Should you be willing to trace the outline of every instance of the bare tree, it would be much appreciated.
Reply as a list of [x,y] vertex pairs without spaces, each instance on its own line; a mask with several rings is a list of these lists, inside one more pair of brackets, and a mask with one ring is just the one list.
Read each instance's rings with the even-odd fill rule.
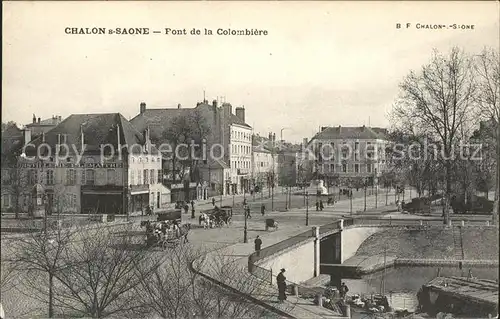
[[[168,155],[171,157],[171,168],[172,176],[174,183],[178,178],[183,181],[185,172],[189,168],[190,179],[194,178],[195,167],[197,163],[196,158],[200,156],[202,151],[201,146],[202,142],[210,133],[210,129],[203,116],[197,109],[189,114],[179,116],[174,118],[169,126],[164,130],[159,138],[155,142],[169,142],[174,153]],[[178,147],[183,144],[191,145],[188,147]],[[192,147],[192,145],[198,145],[198,147]]]
[[[242,295],[256,293],[267,284],[248,273],[245,267],[235,263],[233,259],[218,252],[210,252],[211,258],[207,257],[208,250],[196,249],[188,245],[181,245],[162,256],[151,256],[152,260],[146,263],[156,263],[161,259],[161,267],[156,268],[153,272],[147,272],[144,267],[137,267],[137,273],[142,283],[136,287],[135,294],[143,306],[140,312],[135,312],[135,316],[142,315],[151,315],[169,318],[257,318],[262,316],[263,310],[258,306],[243,298]],[[233,287],[242,292],[237,294],[224,288],[224,285]],[[207,274],[212,280],[203,277],[197,270],[203,264],[203,273]]]
[[473,76],[473,60],[458,48],[453,48],[448,56],[444,56],[435,51],[432,57],[430,63],[424,66],[420,73],[412,72],[406,77],[400,85],[400,96],[392,112],[394,124],[399,127],[407,125],[416,128],[418,133],[428,134],[439,141],[441,154],[439,158],[444,168],[444,184],[445,204],[443,208],[444,223],[449,223],[449,210],[452,187],[453,165],[452,160],[454,154],[453,150],[460,141],[460,128],[473,123],[471,118],[473,114],[475,87]]
[[494,143],[495,147],[496,170],[495,189],[495,202],[493,212],[493,220],[495,223],[498,219],[499,210],[500,174],[500,149],[500,56],[498,50],[485,48],[481,54],[477,56],[475,65],[476,77],[476,81],[478,88],[475,98],[481,113],[481,117],[489,121],[490,125],[491,139]]
[[[28,289],[27,293],[32,297],[43,303],[48,305],[48,315],[51,319],[55,313],[55,282],[57,275],[62,269],[66,269],[68,265],[64,261],[64,253],[73,236],[74,232],[69,229],[64,229],[55,225],[45,224],[47,226],[26,236],[20,237],[13,243],[13,253],[10,262],[16,265],[18,268],[24,270],[19,275],[21,279],[21,284]],[[33,223],[34,226],[38,226]]]
[[[139,284],[139,280],[135,274],[136,265],[142,262],[146,257],[147,252],[141,249],[132,237],[126,234],[130,229],[126,226],[111,229],[107,228],[82,229],[78,232],[78,236],[65,247],[63,258],[65,267],[61,267],[56,274],[58,282],[55,298],[57,306],[68,314],[75,314],[89,316],[93,318],[102,318],[115,314],[124,313],[136,307],[133,289]],[[153,268],[157,265],[149,265]]]

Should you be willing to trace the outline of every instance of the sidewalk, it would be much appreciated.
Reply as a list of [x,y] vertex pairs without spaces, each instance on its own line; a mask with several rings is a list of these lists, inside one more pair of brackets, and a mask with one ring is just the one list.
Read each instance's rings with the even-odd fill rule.
[[[277,287],[257,280],[261,283],[256,287],[250,288],[251,296],[259,301],[288,314],[295,318],[341,318],[341,316],[330,310],[325,308],[316,306],[312,300],[303,299],[289,294],[287,300],[283,303],[278,303],[277,294]],[[248,265],[248,256],[254,252],[253,241],[254,237],[249,239],[247,244],[236,244],[208,253],[206,261],[203,265],[198,265],[198,270],[210,277],[215,278],[218,276],[209,263],[216,263],[216,257],[222,255],[237,263],[242,270],[242,276],[249,276],[249,282],[256,282],[256,277],[249,273],[247,269]],[[261,236],[264,248],[272,245],[311,229],[311,227],[301,226],[288,226]],[[230,282],[223,282],[228,285],[235,289],[241,290],[241,277],[237,279],[226,279]]]

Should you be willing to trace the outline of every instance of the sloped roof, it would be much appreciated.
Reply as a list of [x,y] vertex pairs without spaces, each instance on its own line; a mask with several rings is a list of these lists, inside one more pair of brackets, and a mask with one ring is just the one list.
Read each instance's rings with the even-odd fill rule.
[[231,124],[235,124],[243,126],[250,128],[251,128],[251,126],[245,123],[238,117],[234,114],[231,114],[230,123]]
[[47,119],[41,120],[39,124],[38,122],[33,123],[29,123],[24,126],[30,127],[33,126],[53,126],[58,125],[61,121],[60,122],[59,118],[49,118]]
[[[75,114],[71,115],[54,128],[45,134],[45,143],[53,147],[58,143],[58,134],[67,135],[66,144],[71,145],[75,145],[76,150],[80,150],[81,140],[81,132],[82,128],[86,146],[86,150],[91,151],[100,150],[100,146],[106,144],[112,145],[117,151],[118,147],[118,137],[116,127],[119,126],[120,136],[120,144],[130,146],[136,144],[143,145],[145,141],[143,135],[128,121],[119,113],[103,113],[99,114]],[[36,146],[42,144],[42,135],[31,142]]]
[[340,127],[328,127],[323,130],[315,135],[311,141],[317,139],[321,140],[336,139],[386,139],[387,130],[382,128],[375,128],[362,126],[360,127]]
[[176,118],[182,116],[189,115],[194,109],[179,108],[162,108],[148,109],[143,113],[139,114],[129,121],[130,123],[139,130],[144,131],[149,127],[151,134],[152,138],[159,138],[164,130],[171,125],[172,121]]

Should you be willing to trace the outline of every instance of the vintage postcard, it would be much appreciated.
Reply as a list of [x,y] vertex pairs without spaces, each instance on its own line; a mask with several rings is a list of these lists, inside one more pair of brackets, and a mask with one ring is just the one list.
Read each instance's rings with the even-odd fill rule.
[[428,318],[498,318],[500,150],[500,3],[496,1],[41,1],[4,1],[2,19],[1,278],[0,319],[9,318]]

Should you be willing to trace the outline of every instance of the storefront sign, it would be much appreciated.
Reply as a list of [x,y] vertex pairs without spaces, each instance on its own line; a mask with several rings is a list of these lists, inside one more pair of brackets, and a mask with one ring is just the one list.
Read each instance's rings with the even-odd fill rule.
[[123,163],[82,163],[78,164],[70,163],[44,163],[38,162],[36,163],[23,163],[19,164],[19,168],[95,168],[93,169],[102,168],[124,168]]

